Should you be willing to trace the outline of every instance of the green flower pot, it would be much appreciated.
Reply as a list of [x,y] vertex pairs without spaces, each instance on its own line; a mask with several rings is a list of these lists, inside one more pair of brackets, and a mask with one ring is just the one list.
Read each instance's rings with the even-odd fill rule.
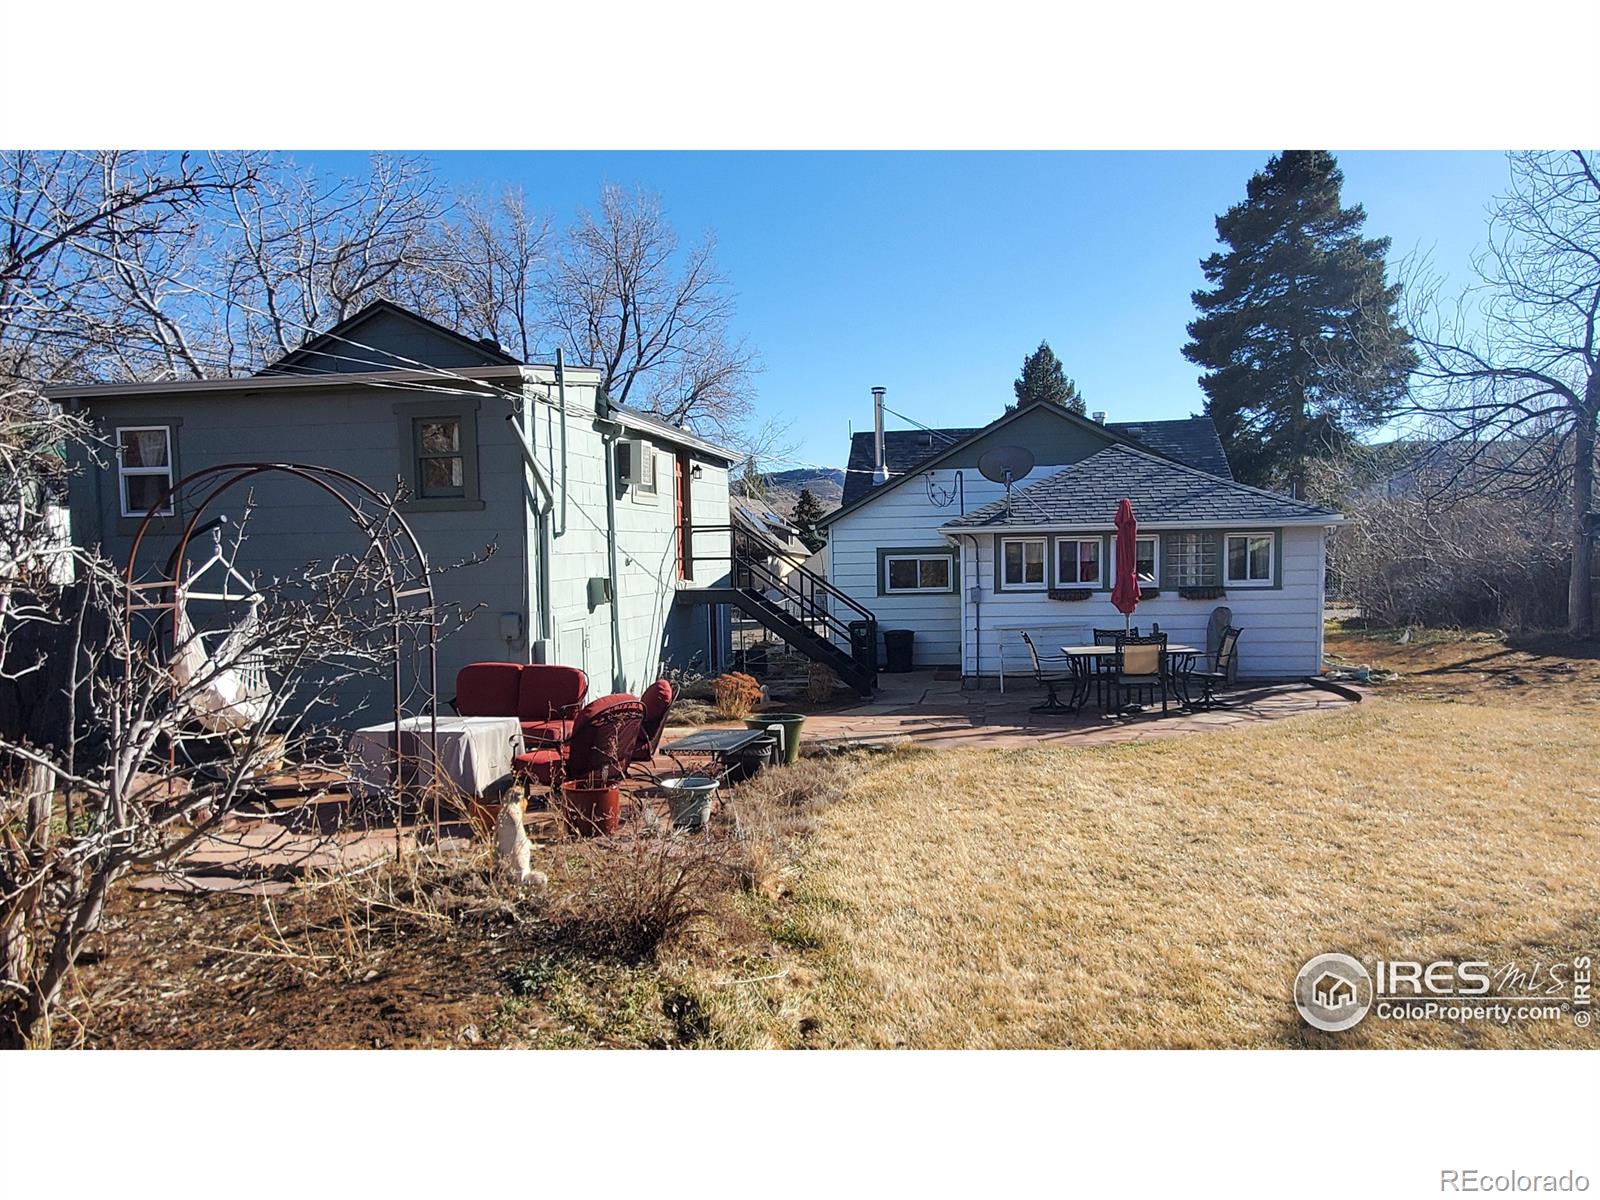
[[784,761],[786,765],[791,765],[799,760],[801,731],[806,719],[805,714],[791,713],[769,713],[743,718],[747,728],[762,730],[774,725],[782,726],[783,732]]

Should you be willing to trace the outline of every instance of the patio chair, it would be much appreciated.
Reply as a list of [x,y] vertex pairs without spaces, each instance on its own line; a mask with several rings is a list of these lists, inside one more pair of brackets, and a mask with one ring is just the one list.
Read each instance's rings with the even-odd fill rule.
[[1227,686],[1242,629],[1229,626],[1224,631],[1214,659],[1206,669],[1191,669],[1185,673],[1185,684],[1197,682],[1201,685],[1202,693],[1197,706],[1214,709],[1222,704],[1214,692],[1217,686]]
[[637,697],[626,693],[615,693],[593,701],[578,712],[572,723],[570,737],[564,744],[544,747],[515,756],[514,771],[525,783],[551,785],[558,781],[580,780],[597,784],[623,779],[643,735],[645,707]]
[[644,708],[642,735],[632,757],[632,761],[638,763],[649,763],[655,756],[675,698],[673,687],[669,681],[661,678],[644,691],[640,698]]
[[1127,629],[1109,629],[1093,628],[1093,639],[1095,645],[1114,645],[1121,639],[1125,637],[1138,637],[1140,633],[1139,627],[1133,625]]
[[573,734],[574,719],[586,696],[588,681],[586,674],[577,668],[551,664],[528,664],[521,669],[515,713],[522,725],[525,744],[533,748],[562,744]]
[[1021,636],[1030,654],[1036,680],[1047,690],[1048,698],[1044,704],[1031,707],[1030,711],[1039,713],[1076,712],[1079,705],[1061,703],[1058,694],[1060,687],[1067,685],[1072,686],[1074,703],[1078,700],[1080,677],[1071,657],[1065,654],[1041,655],[1030,635],[1024,631]]
[[[1109,711],[1109,702],[1107,696],[1111,680],[1115,673],[1115,660],[1108,656],[1098,656],[1087,660],[1086,669],[1089,675],[1088,690],[1098,690],[1102,711]],[[1108,629],[1096,628],[1092,630],[1094,644],[1098,646],[1114,646],[1122,639],[1129,636],[1136,637],[1140,635],[1139,626],[1131,626],[1126,629],[1112,628]]]
[[1159,691],[1163,714],[1168,711],[1169,688],[1165,664],[1167,634],[1118,637],[1113,670],[1106,682],[1107,692],[1116,699],[1113,708],[1120,710],[1128,701],[1129,694],[1141,695],[1148,692],[1152,697]]

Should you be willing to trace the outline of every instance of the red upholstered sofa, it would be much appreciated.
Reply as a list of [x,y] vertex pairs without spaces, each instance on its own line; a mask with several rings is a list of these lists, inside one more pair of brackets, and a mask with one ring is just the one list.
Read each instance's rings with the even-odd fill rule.
[[547,664],[525,664],[481,661],[462,668],[456,678],[456,695],[450,704],[460,716],[506,716],[519,718],[526,742],[534,745],[559,744],[570,736],[572,723],[586,695],[588,683],[585,673],[576,668]]
[[573,721],[584,702],[588,685],[587,675],[578,668],[544,664],[531,664],[523,668],[520,680],[516,714],[521,722],[525,739],[530,743],[561,743],[570,736]]

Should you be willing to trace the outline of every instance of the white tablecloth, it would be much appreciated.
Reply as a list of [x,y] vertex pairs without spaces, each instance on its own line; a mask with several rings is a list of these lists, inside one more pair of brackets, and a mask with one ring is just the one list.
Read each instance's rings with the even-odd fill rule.
[[[437,717],[437,762],[430,753],[428,716],[418,716],[401,721],[401,750],[405,763],[403,781],[406,787],[426,788],[442,775],[454,789],[481,797],[511,774],[513,756],[521,751],[523,738],[519,721],[513,717]],[[347,759],[354,789],[365,791],[387,788],[391,781],[390,766],[395,727],[393,721],[352,731],[349,739]]]

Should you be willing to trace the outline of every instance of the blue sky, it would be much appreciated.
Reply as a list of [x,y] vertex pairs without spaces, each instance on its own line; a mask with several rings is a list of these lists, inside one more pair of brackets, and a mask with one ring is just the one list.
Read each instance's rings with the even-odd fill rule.
[[[796,463],[844,464],[848,427],[870,427],[870,386],[885,385],[889,406],[931,425],[979,425],[1000,413],[1024,355],[1046,337],[1089,402],[1115,420],[1177,417],[1201,410],[1198,371],[1181,356],[1192,291],[1204,282],[1197,263],[1215,247],[1213,217],[1241,198],[1247,178],[1269,157],[1266,151],[1142,153],[572,153],[448,152],[434,156],[444,182],[493,191],[514,182],[562,224],[607,181],[656,190],[686,241],[712,229],[739,301],[736,327],[761,351],[766,368],[758,381],[760,415],[791,421]],[[1504,155],[1493,153],[1336,152],[1346,175],[1345,199],[1368,209],[1367,235],[1392,237],[1391,261],[1420,249],[1457,283],[1465,282],[1472,250],[1484,237],[1486,206],[1508,178]],[[351,154],[302,154],[299,161],[335,169],[362,161]]]

